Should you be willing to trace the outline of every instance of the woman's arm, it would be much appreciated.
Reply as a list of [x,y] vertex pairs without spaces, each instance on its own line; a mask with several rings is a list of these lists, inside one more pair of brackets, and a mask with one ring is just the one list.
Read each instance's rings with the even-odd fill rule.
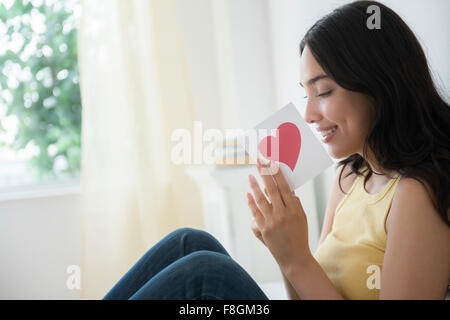
[[389,214],[389,219],[386,225],[388,236],[381,277],[380,299],[444,299],[449,281],[450,267],[450,229],[434,208],[425,188],[415,179],[407,178],[401,180],[397,187]]
[[270,202],[266,198],[254,176],[249,175],[250,186],[255,196],[247,192],[248,202],[256,225],[254,229],[255,235],[260,234],[262,241],[271,252],[282,271],[294,288],[298,296],[302,299],[343,299],[312,255],[308,242],[307,218],[300,200],[291,190],[278,165],[272,161],[265,165],[258,161],[257,168],[264,182]]
[[[300,299],[295,290],[292,286],[289,281],[283,273],[284,272],[280,272],[282,273],[284,285],[286,289],[289,301],[290,300],[300,300]],[[261,232],[258,227],[255,221],[256,220],[252,220],[251,228],[255,236],[267,247],[265,244],[264,240],[262,237]],[[267,191],[265,189],[265,191],[267,195]]]
[[285,269],[284,272],[288,280],[292,285],[297,294],[301,300],[343,300],[344,298],[337,290],[320,265],[312,256],[304,262],[293,265],[290,267]]
[[[434,208],[426,191],[420,183],[413,179],[402,179],[398,186],[389,214],[388,237],[381,278],[380,299],[444,299],[448,285],[450,269],[450,230]],[[283,270],[285,274],[301,299],[343,299],[316,260],[311,256],[302,263],[292,264]]]
[[[339,169],[341,170],[337,170],[331,191],[326,210],[320,238],[319,241],[319,246],[320,246],[331,230],[334,217],[335,210],[337,206],[344,196],[345,194],[340,190],[339,185],[339,177],[342,171],[342,186],[345,192],[351,187],[351,185],[354,181],[355,177],[351,176],[347,177],[346,176],[351,170],[345,166]],[[284,273],[282,273],[283,277],[284,284],[290,300],[301,300],[301,299]]]
[[290,300],[301,300],[297,293],[283,272],[282,273],[284,285],[285,286],[289,301]]

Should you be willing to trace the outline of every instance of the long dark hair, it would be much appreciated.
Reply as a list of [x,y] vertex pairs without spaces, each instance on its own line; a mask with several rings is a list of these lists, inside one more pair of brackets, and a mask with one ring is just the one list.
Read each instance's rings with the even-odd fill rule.
[[[307,45],[311,52],[326,74],[333,78],[336,83],[345,89],[362,93],[374,101],[375,120],[364,143],[363,158],[358,154],[354,154],[338,162],[336,169],[347,164],[351,165],[351,174],[361,175],[360,169],[367,167],[369,171],[363,183],[374,173],[367,162],[367,147],[372,151],[378,164],[387,171],[394,170],[404,177],[414,178],[424,186],[440,216],[450,226],[447,211],[449,207],[450,157],[449,139],[450,125],[450,106],[440,95],[433,81],[424,51],[413,32],[396,13],[384,5],[375,1],[355,1],[336,9],[316,22],[307,32],[300,44],[300,56]],[[371,14],[366,11],[370,5],[378,5],[381,15],[381,29],[369,29],[366,23]],[[342,170],[339,177],[339,185],[342,191],[341,182]]]

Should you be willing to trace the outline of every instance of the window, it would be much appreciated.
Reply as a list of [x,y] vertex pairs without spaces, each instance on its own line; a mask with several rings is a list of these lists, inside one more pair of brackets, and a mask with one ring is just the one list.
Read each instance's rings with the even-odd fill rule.
[[77,34],[81,7],[78,0],[1,0],[0,5],[0,189],[52,181],[71,180],[79,176],[81,161],[81,103],[77,57]]

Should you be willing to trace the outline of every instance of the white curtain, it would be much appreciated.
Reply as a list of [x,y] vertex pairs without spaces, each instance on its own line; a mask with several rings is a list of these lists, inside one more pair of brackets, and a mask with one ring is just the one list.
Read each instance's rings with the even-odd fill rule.
[[144,0],[83,0],[81,26],[79,36],[79,52],[80,74],[83,106],[82,149],[83,256],[82,275],[82,298],[100,299],[136,261],[148,249],[166,234],[178,227],[203,227],[200,194],[195,182],[184,173],[184,166],[174,166],[170,159],[172,131],[177,128],[192,129],[194,118],[182,36],[178,19],[177,3],[173,0],[148,1]]

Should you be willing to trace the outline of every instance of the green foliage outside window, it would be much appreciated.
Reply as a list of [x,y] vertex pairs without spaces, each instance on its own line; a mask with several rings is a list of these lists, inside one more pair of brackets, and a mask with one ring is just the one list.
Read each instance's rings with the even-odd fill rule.
[[[77,55],[77,37],[78,21],[74,11],[80,8],[77,0],[26,0],[0,1],[0,105],[6,106],[6,116],[16,115],[18,122],[18,130],[13,142],[8,147],[14,150],[21,150],[31,143],[39,151],[29,160],[29,166],[40,176],[55,176],[59,174],[77,174],[80,169],[81,155],[80,142],[81,120],[81,104]],[[0,120],[0,131],[6,131]]]

